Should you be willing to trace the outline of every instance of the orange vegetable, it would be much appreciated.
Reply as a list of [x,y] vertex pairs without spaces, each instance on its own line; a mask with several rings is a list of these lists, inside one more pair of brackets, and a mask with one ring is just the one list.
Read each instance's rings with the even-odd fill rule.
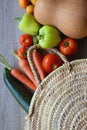
[[59,45],[59,49],[61,53],[67,56],[73,55],[73,54],[77,53],[78,49],[78,47],[77,40],[70,38],[66,37],[68,38],[66,38],[62,41],[61,41]]
[[22,47],[28,47],[32,45],[33,41],[33,37],[31,35],[27,34],[22,34],[19,39],[19,42]]
[[87,37],[87,0],[37,0],[36,4],[35,5],[34,12],[34,16],[35,18],[40,24],[45,25],[50,25],[55,27],[62,32],[62,33],[71,38],[77,39],[81,39]]
[[22,47],[18,49],[17,52],[18,56],[22,59],[26,59],[27,57],[27,49],[24,47]]
[[35,80],[34,76],[31,69],[27,59],[23,59],[19,58],[19,57],[15,51],[14,50],[10,53],[12,53],[14,57],[15,57],[19,60],[18,64],[21,69],[28,77],[35,85],[37,88],[38,85]]
[[28,5],[26,8],[26,12],[30,14],[33,14],[34,12],[34,5]]
[[18,69],[14,68],[15,69],[11,69],[11,74],[17,79],[24,84],[29,88],[33,90],[34,92],[36,90],[36,86],[30,81],[28,77],[19,71]]
[[38,84],[36,82],[33,74],[29,64],[27,60],[25,59],[20,59],[18,65],[19,63],[19,67],[23,70],[21,71],[25,71],[24,72],[35,85],[37,88]]
[[34,50],[32,56],[33,56],[33,60],[37,70],[40,76],[41,80],[43,80],[45,78],[46,74],[43,69],[42,66],[42,59],[40,53],[36,50]]
[[29,0],[19,0],[19,3],[20,7],[25,8],[29,5]]
[[1,64],[9,70],[12,75],[13,76],[22,83],[24,84],[30,89],[34,91],[36,90],[36,86],[31,82],[33,81],[30,81],[30,80],[25,74],[21,73],[18,69],[14,68],[11,67],[3,56],[4,55],[0,54],[0,64]]
[[44,71],[49,74],[50,73],[62,65],[62,61],[58,55],[57,54],[49,53],[51,54],[47,54],[43,57],[42,62],[42,66]]

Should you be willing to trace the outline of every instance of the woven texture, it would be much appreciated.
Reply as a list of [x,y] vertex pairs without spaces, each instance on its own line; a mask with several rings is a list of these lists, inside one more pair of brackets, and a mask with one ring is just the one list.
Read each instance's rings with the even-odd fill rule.
[[30,105],[29,112],[26,118],[25,129],[26,130],[87,130],[87,59],[82,59],[80,60],[76,60],[69,63],[71,64],[67,64],[65,63],[60,67],[47,76],[40,84],[35,92]]

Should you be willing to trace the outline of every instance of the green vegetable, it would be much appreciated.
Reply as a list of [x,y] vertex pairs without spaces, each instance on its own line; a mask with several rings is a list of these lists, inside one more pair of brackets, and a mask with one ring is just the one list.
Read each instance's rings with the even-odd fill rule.
[[44,26],[41,28],[40,27],[39,34],[37,37],[39,41],[40,46],[43,48],[49,48],[56,47],[59,43],[61,41],[60,32],[55,28],[51,26],[46,25]]
[[0,54],[0,64],[2,64],[4,66],[3,77],[5,83],[8,88],[18,102],[24,109],[27,113],[29,109],[29,105],[33,95],[33,92],[18,80],[14,77],[13,76],[11,73],[11,71],[12,67],[11,67],[3,56],[4,55]]
[[25,86],[19,81],[12,76],[9,70],[5,68],[3,72],[3,78],[5,83],[7,87],[10,91],[17,101],[28,114],[29,107],[33,94],[34,93],[30,90],[25,87],[27,86]]
[[35,19],[33,15],[26,13],[25,13],[19,24],[19,30],[20,30],[25,33],[32,35],[37,35],[39,30],[41,26]]

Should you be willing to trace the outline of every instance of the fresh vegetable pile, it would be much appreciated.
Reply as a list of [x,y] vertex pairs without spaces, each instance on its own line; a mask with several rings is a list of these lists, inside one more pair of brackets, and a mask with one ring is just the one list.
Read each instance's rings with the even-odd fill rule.
[[[63,54],[66,56],[70,56],[75,55],[78,51],[79,48],[78,43],[79,43],[78,40],[74,39],[75,38],[68,37],[61,32],[55,27],[57,26],[51,26],[51,24],[46,25],[48,24],[43,25],[42,22],[40,23],[37,21],[34,14],[36,14],[35,9],[37,12],[38,5],[40,0],[38,0],[38,4],[37,1],[35,0],[19,0],[19,4],[25,11],[25,13],[22,18],[15,18],[19,20],[19,30],[23,33],[19,38],[18,43],[20,46],[21,47],[16,50],[11,52],[13,56],[18,59],[18,64],[20,68],[20,70],[17,69],[10,66],[7,62],[2,55],[0,55],[0,59],[2,64],[5,66],[4,75],[4,80],[10,90],[14,96],[17,100],[28,113],[28,109],[29,101],[27,101],[28,97],[23,95],[26,95],[26,93],[30,94],[31,92],[34,93],[38,86],[39,85],[35,79],[31,68],[28,61],[27,56],[27,52],[30,47],[36,44],[37,44],[43,49],[34,49],[34,51],[32,53],[32,58],[35,65],[37,71],[40,77],[41,81],[53,71],[62,65],[63,63],[59,56],[53,53],[45,53],[44,51],[45,49],[54,48],[58,50]],[[17,80],[18,84],[14,83],[11,82],[11,78]],[[32,97],[33,96],[30,96],[30,101]],[[47,22],[47,18],[43,20],[46,20]],[[16,91],[17,88],[17,93]],[[18,89],[17,87],[18,85]],[[23,93],[22,91],[23,89]]]
[[44,25],[51,25],[56,27],[57,28],[63,33],[67,36],[70,37],[74,38],[79,39],[83,38],[87,36],[87,0],[65,0],[67,1],[63,0],[62,1],[58,0],[55,0],[55,2],[52,0],[37,0],[36,5],[34,11],[35,9],[34,15],[38,22],[42,23]]

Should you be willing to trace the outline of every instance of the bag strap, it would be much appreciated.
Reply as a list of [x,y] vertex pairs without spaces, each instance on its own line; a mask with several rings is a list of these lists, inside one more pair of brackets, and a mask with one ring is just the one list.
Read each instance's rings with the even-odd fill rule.
[[41,48],[39,44],[36,44],[30,47],[29,48],[27,51],[27,58],[33,73],[36,81],[38,84],[38,86],[41,82],[41,80],[39,76],[33,61],[32,54],[33,51],[36,50],[40,49],[44,50],[49,53],[55,53],[56,54],[61,58],[64,63],[69,65],[70,63],[69,62],[64,55],[60,53],[57,49],[54,48],[48,49]]

